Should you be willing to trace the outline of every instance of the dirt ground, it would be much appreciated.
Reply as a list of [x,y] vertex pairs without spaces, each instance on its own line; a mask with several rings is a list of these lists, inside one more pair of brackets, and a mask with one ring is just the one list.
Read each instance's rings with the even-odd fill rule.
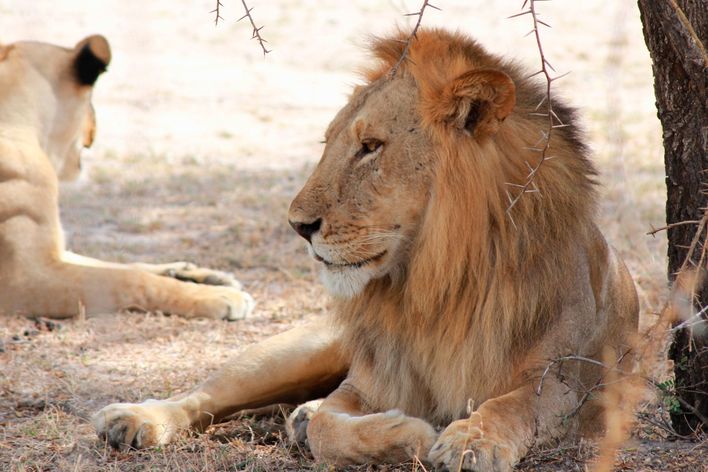
[[[0,41],[37,39],[71,46],[87,34],[102,33],[111,41],[114,57],[108,73],[99,80],[94,100],[100,129],[81,181],[62,188],[62,215],[69,247],[76,252],[116,261],[187,261],[234,272],[259,303],[253,316],[243,322],[193,321],[147,313],[110,313],[87,319],[69,320],[51,327],[18,317],[0,320],[0,470],[327,470],[284,440],[282,416],[240,418],[164,448],[115,453],[97,440],[87,417],[109,402],[163,398],[193,386],[225,362],[237,362],[240,347],[326,312],[329,304],[303,245],[285,223],[288,204],[319,158],[323,131],[358,79],[356,69],[367,60],[363,46],[368,35],[385,33],[408,20],[401,15],[418,9],[419,1],[250,0],[253,14],[272,50],[264,59],[246,24],[234,22],[243,14],[238,0],[223,0],[223,22],[214,27],[211,0],[91,0],[32,1],[0,0]],[[572,73],[556,83],[561,94],[580,109],[603,181],[599,224],[629,265],[640,292],[643,327],[653,323],[665,300],[665,235],[648,236],[645,232],[663,225],[665,193],[660,130],[653,99],[651,70],[635,2],[543,2],[541,8],[553,29],[543,31],[547,56],[558,71]],[[493,50],[537,67],[538,60],[528,18],[508,19],[523,2],[439,1],[442,12],[429,10],[422,23],[468,31]],[[707,442],[667,440],[661,403],[647,402],[629,444],[616,462],[617,470],[706,471]],[[592,443],[535,452],[518,467],[522,471],[582,471],[595,452]],[[423,465],[410,463],[394,467],[369,467],[354,470],[424,470]]]

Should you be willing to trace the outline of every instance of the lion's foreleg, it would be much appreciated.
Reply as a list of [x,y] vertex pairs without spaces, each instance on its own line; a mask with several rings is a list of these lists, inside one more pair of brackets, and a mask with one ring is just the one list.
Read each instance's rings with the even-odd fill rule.
[[369,414],[363,413],[362,400],[357,391],[345,384],[326,398],[309,422],[307,429],[308,443],[315,458],[320,461],[340,465],[380,462],[397,463],[417,457],[423,459],[438,435],[432,426],[421,419],[408,416],[398,410]]
[[480,471],[510,471],[528,451],[534,443],[542,444],[554,438],[563,438],[568,430],[569,416],[578,407],[578,395],[554,377],[547,377],[544,381],[540,395],[538,395],[538,384],[528,384],[502,396],[485,401],[469,418],[455,421],[444,430],[430,452],[429,459],[432,463],[445,466],[451,470]]
[[285,332],[250,346],[220,369],[205,382],[190,392],[165,400],[151,400],[138,404],[119,403],[107,406],[94,415],[93,422],[99,435],[116,448],[132,447],[141,448],[170,442],[178,431],[188,429],[201,430],[231,414],[241,410],[255,408],[278,403],[296,403],[323,396],[332,391],[346,374],[348,363],[341,350],[339,335],[323,320]]

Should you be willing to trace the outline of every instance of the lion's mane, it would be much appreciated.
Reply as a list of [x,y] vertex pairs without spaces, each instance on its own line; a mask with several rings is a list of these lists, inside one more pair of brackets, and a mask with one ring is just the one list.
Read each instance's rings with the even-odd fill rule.
[[[420,117],[436,149],[434,178],[419,232],[412,243],[402,277],[373,280],[356,298],[338,302],[337,313],[357,365],[367,367],[357,375],[366,375],[377,395],[367,398],[373,409],[402,408],[408,413],[442,423],[463,416],[469,400],[477,405],[514,387],[516,373],[543,359],[533,359],[533,346],[554,321],[569,282],[564,277],[583,244],[596,230],[591,220],[595,209],[595,175],[571,109],[553,100],[554,112],[565,126],[553,129],[548,156],[533,181],[538,192],[524,194],[510,210],[510,202],[539,160],[549,119],[533,114],[546,95],[544,88],[517,65],[489,54],[473,40],[440,30],[421,30],[397,73],[412,75],[418,87]],[[486,139],[472,139],[445,125],[445,101],[440,99],[446,84],[464,72],[480,68],[500,69],[512,78],[516,87],[516,106],[495,135]],[[387,74],[402,55],[405,33],[371,42],[378,66],[365,72],[368,83],[387,79]]]

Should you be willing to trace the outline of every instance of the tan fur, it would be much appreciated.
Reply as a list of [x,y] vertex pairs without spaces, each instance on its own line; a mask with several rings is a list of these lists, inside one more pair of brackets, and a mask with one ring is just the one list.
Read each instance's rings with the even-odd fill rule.
[[[602,373],[591,364],[570,361],[548,370],[541,387],[541,375],[553,359],[569,354],[600,360],[603,348],[611,347],[621,356],[627,349],[627,336],[636,330],[638,306],[631,276],[592,222],[595,210],[594,171],[570,109],[556,102],[554,108],[567,127],[555,129],[549,146],[553,159],[544,163],[535,181],[540,193],[524,195],[510,211],[508,194],[524,182],[541,155],[536,150],[547,121],[530,115],[545,94],[515,66],[493,56],[463,35],[424,29],[410,48],[410,58],[393,78],[387,73],[403,52],[402,35],[373,42],[378,64],[329,126],[323,158],[291,206],[289,217],[294,228],[309,241],[312,255],[323,264],[323,280],[336,296],[335,328],[312,328],[317,343],[286,333],[275,342],[276,350],[249,351],[239,359],[268,375],[252,394],[241,389],[218,405],[200,400],[216,396],[215,381],[222,387],[250,383],[259,375],[253,369],[229,366],[185,397],[144,405],[113,405],[96,415],[97,430],[115,444],[150,445],[161,440],[155,437],[114,434],[122,429],[149,430],[150,418],[138,408],[147,408],[170,425],[170,409],[180,402],[182,416],[206,409],[217,417],[259,397],[261,389],[293,394],[292,378],[302,378],[302,389],[311,392],[318,374],[342,370],[341,356],[322,362],[321,352],[340,351],[350,362],[346,380],[320,404],[301,406],[290,419],[289,430],[296,440],[307,439],[316,459],[335,464],[400,461],[414,455],[453,470],[510,470],[532,446],[601,428],[595,404],[580,402]],[[289,355],[278,364],[278,351]]]
[[[112,312],[132,307],[184,315],[235,319],[245,316],[253,306],[251,297],[240,290],[230,275],[198,268],[186,263],[159,265],[138,264],[128,265],[104,262],[65,251],[58,209],[58,179],[70,180],[78,176],[81,168],[81,150],[93,143],[96,125],[91,99],[93,82],[109,63],[111,56],[109,44],[102,36],[90,36],[81,41],[72,49],[36,42],[20,42],[0,47],[0,315],[12,313],[54,317],[70,317],[83,310],[87,313]],[[160,275],[168,275],[196,281],[211,281],[230,286],[210,287],[183,283]]]

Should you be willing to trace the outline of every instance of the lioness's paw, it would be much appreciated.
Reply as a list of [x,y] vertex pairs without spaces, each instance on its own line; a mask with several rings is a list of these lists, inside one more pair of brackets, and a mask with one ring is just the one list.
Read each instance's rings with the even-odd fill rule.
[[223,319],[230,321],[240,320],[245,318],[250,315],[255,307],[256,303],[253,297],[245,291],[239,291],[239,296],[237,300],[232,298],[230,301],[228,313]]
[[227,287],[200,287],[200,293],[198,296],[199,303],[194,312],[194,316],[222,319],[229,321],[234,321],[243,319],[250,315],[254,308],[256,303],[252,296],[246,292]]
[[92,422],[99,437],[116,450],[125,450],[129,448],[139,449],[168,443],[174,438],[181,426],[186,428],[185,418],[182,418],[178,411],[171,411],[164,401],[149,400],[140,404],[119,403],[106,406],[93,416]]
[[188,262],[176,262],[172,263],[147,266],[150,270],[158,275],[174,278],[181,281],[192,282],[200,284],[232,287],[240,290],[242,287],[241,283],[230,273],[217,270],[200,267]]
[[513,453],[514,448],[510,445],[505,445],[502,441],[487,437],[475,421],[459,420],[450,424],[442,433],[428,455],[428,460],[437,467],[445,470],[454,471],[458,470],[480,472],[510,472],[518,460]]
[[318,409],[323,400],[312,400],[297,407],[288,417],[286,421],[286,430],[289,440],[302,446],[307,446],[307,427],[311,419]]
[[169,275],[179,280],[188,282],[192,282],[200,284],[222,286],[227,286],[238,289],[242,288],[241,284],[231,273],[194,266],[196,267],[192,267],[174,271]]

